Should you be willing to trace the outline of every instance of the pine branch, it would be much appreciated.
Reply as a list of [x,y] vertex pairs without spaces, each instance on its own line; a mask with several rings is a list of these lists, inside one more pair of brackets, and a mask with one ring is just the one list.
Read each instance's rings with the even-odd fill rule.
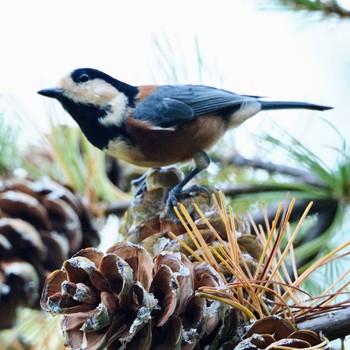
[[307,171],[288,166],[260,160],[261,159],[249,159],[237,154],[231,158],[231,162],[234,166],[239,167],[250,167],[254,169],[259,169],[264,170],[270,173],[277,173],[291,176],[295,178],[299,182],[317,187],[324,189],[328,189],[328,186],[321,181],[317,176],[309,171]]
[[327,314],[311,319],[297,323],[297,329],[308,329],[317,332],[317,333],[322,332],[329,340],[333,340],[343,338],[348,335],[350,335],[350,307],[346,308],[336,312],[331,312]]

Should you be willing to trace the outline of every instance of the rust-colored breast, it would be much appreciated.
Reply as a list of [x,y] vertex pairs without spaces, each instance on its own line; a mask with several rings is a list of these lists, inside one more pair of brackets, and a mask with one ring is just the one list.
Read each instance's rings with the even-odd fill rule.
[[210,115],[206,116],[202,116],[191,122],[180,126],[173,130],[169,129],[154,128],[146,122],[134,119],[129,116],[127,123],[127,130],[131,137],[139,152],[143,155],[143,160],[137,165],[146,166],[162,166],[190,160],[196,152],[206,150],[213,146],[224,133],[227,129],[227,125],[223,118],[218,115]]

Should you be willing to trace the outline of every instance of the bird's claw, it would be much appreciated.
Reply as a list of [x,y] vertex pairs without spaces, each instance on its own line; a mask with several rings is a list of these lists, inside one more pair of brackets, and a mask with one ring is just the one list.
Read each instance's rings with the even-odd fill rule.
[[142,179],[138,178],[134,180],[131,181],[131,185],[135,188],[134,192],[134,196],[136,197],[142,193],[147,191],[147,187],[146,178],[142,176],[144,178]]
[[169,193],[169,194],[166,205],[166,213],[170,216],[172,220],[178,224],[182,223],[181,222],[177,216],[175,210],[174,212],[174,207],[178,209],[178,205],[181,200],[182,199],[189,196],[195,197],[198,193],[202,192],[206,194],[210,204],[211,202],[211,193],[206,187],[198,185],[193,185],[187,189],[183,189],[179,188],[178,189],[176,185]]

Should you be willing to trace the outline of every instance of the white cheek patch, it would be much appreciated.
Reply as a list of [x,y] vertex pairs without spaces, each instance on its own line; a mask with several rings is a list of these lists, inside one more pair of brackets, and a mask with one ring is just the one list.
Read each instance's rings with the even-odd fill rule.
[[129,110],[128,105],[127,97],[122,93],[120,93],[117,97],[113,99],[111,103],[109,103],[110,108],[106,114],[106,115],[100,118],[99,119],[100,123],[106,126],[117,125],[115,126],[120,126],[123,121],[127,115]]
[[69,74],[62,78],[58,85],[61,88],[65,90],[65,96],[73,101],[77,103],[89,104],[100,105],[105,105],[111,103],[109,102],[121,93],[118,90],[108,83],[101,79],[95,79],[88,81],[84,83],[77,83],[73,81]]
[[110,125],[120,125],[127,113],[128,109],[128,101],[126,96],[110,84],[101,79],[95,79],[82,83],[78,83],[74,82],[69,74],[60,80],[58,86],[64,90],[64,95],[75,103],[90,104],[103,108],[108,107],[107,115],[99,119],[101,123],[107,126]]

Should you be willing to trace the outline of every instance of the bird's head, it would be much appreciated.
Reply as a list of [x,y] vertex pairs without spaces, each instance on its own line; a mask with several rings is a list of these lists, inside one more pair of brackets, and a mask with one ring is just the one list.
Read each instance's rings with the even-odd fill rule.
[[85,122],[87,117],[91,123],[91,118],[97,118],[101,123],[118,125],[127,112],[128,108],[133,107],[134,98],[138,92],[137,88],[122,82],[98,70],[90,68],[79,68],[65,75],[54,88],[43,89],[37,92],[44,96],[57,99],[68,112],[79,124]]

